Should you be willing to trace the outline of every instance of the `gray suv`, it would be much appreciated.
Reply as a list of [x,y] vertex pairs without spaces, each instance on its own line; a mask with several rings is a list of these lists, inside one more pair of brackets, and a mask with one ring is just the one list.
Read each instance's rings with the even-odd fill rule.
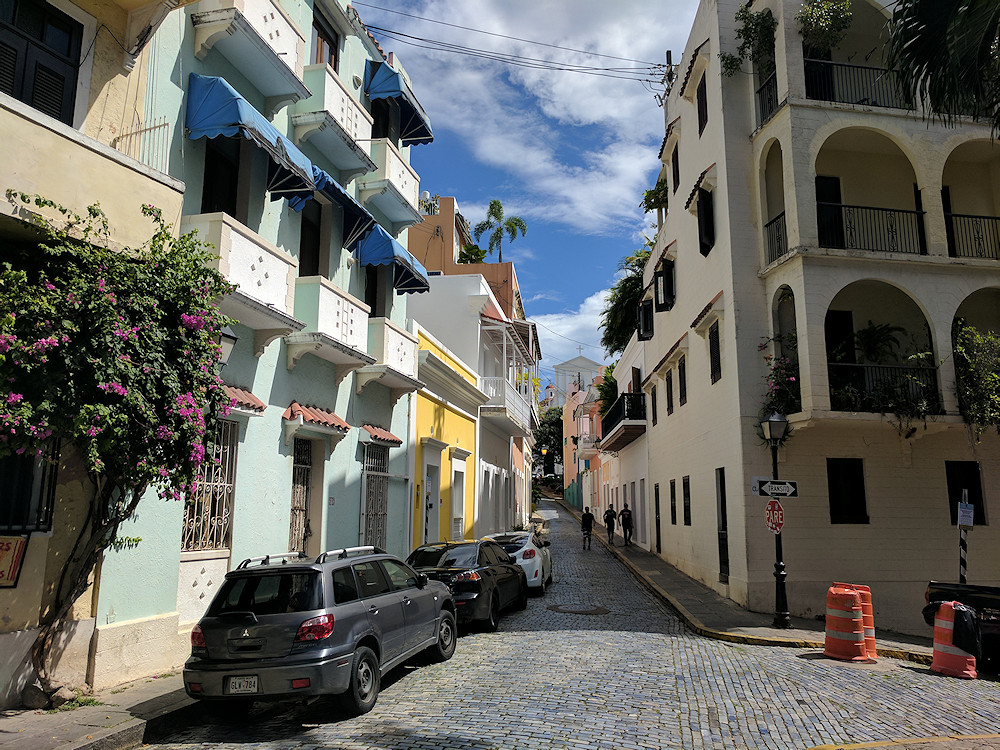
[[376,703],[382,675],[425,649],[435,661],[450,660],[456,646],[455,607],[448,587],[415,571],[400,560],[375,547],[358,547],[325,552],[313,561],[292,553],[243,560],[226,578],[191,635],[192,651],[182,674],[187,695],[240,711],[259,699],[305,698],[327,694],[342,694],[345,708],[354,715],[369,712]]

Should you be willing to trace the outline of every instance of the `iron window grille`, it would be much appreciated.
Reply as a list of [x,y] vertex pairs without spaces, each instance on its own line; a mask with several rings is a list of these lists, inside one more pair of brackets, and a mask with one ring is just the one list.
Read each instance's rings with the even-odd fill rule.
[[182,551],[194,551],[228,549],[231,545],[231,527],[235,488],[236,465],[239,425],[235,422],[224,420],[219,423],[211,454],[202,465],[197,482],[198,486],[197,493],[185,502],[182,535]]
[[53,440],[48,442],[40,455],[32,456],[14,454],[0,459],[0,532],[14,533],[46,532],[51,531],[60,452],[60,441]]

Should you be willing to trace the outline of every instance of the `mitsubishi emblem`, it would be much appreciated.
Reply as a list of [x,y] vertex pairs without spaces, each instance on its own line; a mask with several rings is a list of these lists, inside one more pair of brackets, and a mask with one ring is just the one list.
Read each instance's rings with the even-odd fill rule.
[[250,637],[250,635],[248,629],[244,629],[242,636],[243,637]]

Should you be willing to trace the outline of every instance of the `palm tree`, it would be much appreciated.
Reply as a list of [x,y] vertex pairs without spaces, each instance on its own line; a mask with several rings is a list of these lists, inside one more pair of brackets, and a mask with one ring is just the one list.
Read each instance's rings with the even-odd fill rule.
[[601,344],[609,356],[623,352],[636,328],[636,312],[643,295],[643,270],[651,251],[647,242],[647,247],[636,251],[619,262],[618,269],[625,274],[612,286],[602,313],[600,326],[603,330]]
[[502,263],[502,246],[503,234],[507,234],[510,242],[514,241],[519,231],[522,237],[526,232],[526,223],[520,217],[514,216],[505,217],[501,202],[495,198],[490,201],[486,219],[476,224],[473,232],[477,243],[483,234],[489,232],[488,250],[491,255],[495,249],[498,254],[498,262]]
[[1000,5],[994,0],[899,0],[892,17],[887,61],[905,95],[913,101],[923,100],[937,117],[948,124],[963,114],[991,122],[994,132],[1000,131],[1000,56],[997,51],[1000,38]]

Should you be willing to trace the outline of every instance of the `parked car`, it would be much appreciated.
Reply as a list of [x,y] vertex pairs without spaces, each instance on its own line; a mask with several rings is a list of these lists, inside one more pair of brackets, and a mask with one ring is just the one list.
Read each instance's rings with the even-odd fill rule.
[[542,540],[537,533],[530,531],[511,531],[488,535],[487,538],[491,538],[503,547],[504,551],[513,556],[518,564],[524,569],[529,589],[535,589],[538,594],[544,595],[547,586],[552,580],[552,563],[550,550],[551,542],[547,540]]
[[453,541],[423,545],[412,552],[406,560],[409,564],[432,579],[445,583],[450,587],[454,598],[456,614],[460,622],[477,621],[490,631],[497,631],[501,611],[509,607],[523,610],[527,605],[527,581],[524,571],[502,547],[490,538],[476,541]]
[[426,649],[435,660],[449,660],[456,649],[455,603],[447,586],[415,571],[399,559],[371,546],[328,551],[311,561],[292,553],[247,559],[227,574],[206,612],[191,633],[192,650],[183,670],[184,688],[190,697],[234,709],[247,709],[254,700],[341,694],[346,709],[354,714],[365,714],[376,704],[382,675]]

